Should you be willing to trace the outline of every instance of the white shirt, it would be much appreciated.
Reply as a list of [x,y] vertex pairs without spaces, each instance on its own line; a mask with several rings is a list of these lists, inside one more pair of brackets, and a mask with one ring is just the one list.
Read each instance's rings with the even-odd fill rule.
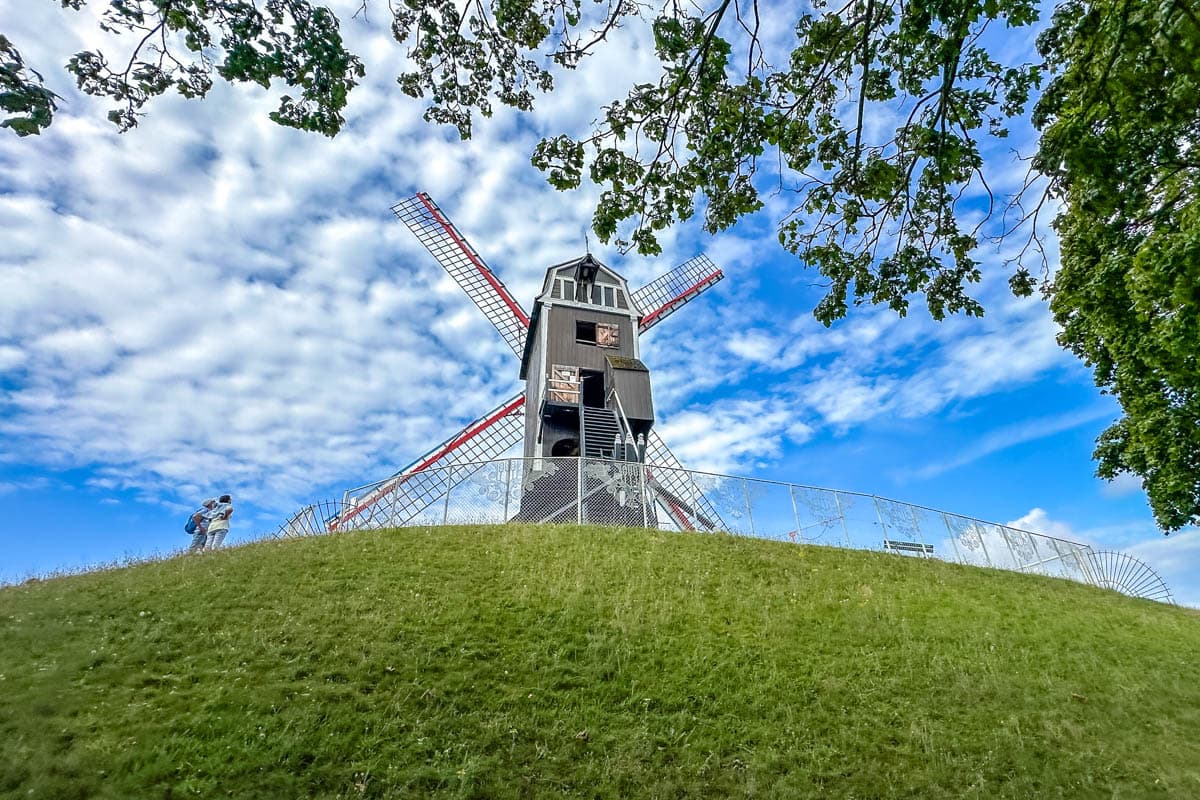
[[218,530],[228,530],[230,526],[228,518],[233,513],[233,504],[218,502],[208,513],[208,517],[210,521],[208,529],[210,532]]

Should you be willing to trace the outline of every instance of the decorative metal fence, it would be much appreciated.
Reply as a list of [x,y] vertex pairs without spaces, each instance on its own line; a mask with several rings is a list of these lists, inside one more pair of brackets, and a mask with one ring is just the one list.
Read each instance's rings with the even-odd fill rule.
[[1060,577],[1164,602],[1173,602],[1169,590],[1153,570],[1126,555],[1117,563],[1112,554],[1096,552],[1091,545],[867,494],[604,459],[559,458],[537,459],[510,458],[436,468],[352,489],[341,500],[307,504],[280,526],[275,536],[289,537],[406,526],[507,523],[511,521],[619,525],[681,531],[709,531],[798,543],[883,551],[910,557],[930,557],[958,563]]

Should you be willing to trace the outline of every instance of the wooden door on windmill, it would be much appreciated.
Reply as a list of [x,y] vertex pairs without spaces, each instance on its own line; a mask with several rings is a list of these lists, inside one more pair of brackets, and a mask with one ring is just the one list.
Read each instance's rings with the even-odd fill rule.
[[619,348],[619,328],[616,324],[596,323],[596,344],[601,347],[612,348]]
[[552,365],[548,385],[548,402],[577,404],[579,400],[579,370],[577,366]]

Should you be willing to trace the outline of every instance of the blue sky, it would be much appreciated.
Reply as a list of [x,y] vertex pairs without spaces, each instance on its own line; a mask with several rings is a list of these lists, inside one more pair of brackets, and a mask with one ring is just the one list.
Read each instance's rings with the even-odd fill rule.
[[[280,128],[266,120],[274,96],[256,87],[217,86],[206,103],[164,97],[135,131],[119,136],[104,119],[104,104],[78,94],[58,65],[100,36],[83,15],[67,15],[52,5],[0,0],[4,31],[65,99],[55,126],[39,138],[0,137],[0,491],[9,509],[0,522],[0,581],[180,548],[184,515],[202,497],[228,490],[238,503],[231,541],[271,529],[302,501],[339,496],[342,489],[385,476],[520,388],[511,352],[388,210],[392,203],[419,190],[430,191],[523,303],[529,304],[546,266],[579,255],[597,190],[557,194],[528,163],[540,135],[584,131],[600,104],[652,73],[653,55],[632,28],[540,103],[531,117],[500,110],[468,143],[420,121],[422,106],[400,94],[392,79],[405,64],[378,14],[344,22],[347,40],[366,60],[369,78],[352,95],[347,129],[333,141]],[[660,430],[687,466],[874,493],[1125,550],[1160,568],[1180,600],[1200,606],[1200,532],[1161,537],[1136,481],[1100,482],[1090,458],[1094,437],[1117,416],[1116,404],[1094,388],[1088,370],[1058,347],[1044,302],[1010,297],[1001,252],[983,251],[985,318],[932,322],[917,303],[905,320],[884,309],[861,308],[828,330],[811,318],[819,278],[778,247],[773,230],[789,198],[773,194],[763,212],[713,238],[690,222],[666,234],[662,259],[643,259],[593,245],[595,253],[638,285],[702,250],[725,268],[728,279],[647,337],[643,354],[653,373]],[[1011,186],[1022,168],[1001,148],[989,161],[997,186]]]

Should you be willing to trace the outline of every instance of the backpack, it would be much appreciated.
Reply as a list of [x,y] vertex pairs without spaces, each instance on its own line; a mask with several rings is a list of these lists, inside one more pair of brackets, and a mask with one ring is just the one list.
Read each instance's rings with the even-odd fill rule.
[[194,535],[197,531],[197,524],[193,514],[189,516],[188,520],[184,527],[184,531],[189,535]]

